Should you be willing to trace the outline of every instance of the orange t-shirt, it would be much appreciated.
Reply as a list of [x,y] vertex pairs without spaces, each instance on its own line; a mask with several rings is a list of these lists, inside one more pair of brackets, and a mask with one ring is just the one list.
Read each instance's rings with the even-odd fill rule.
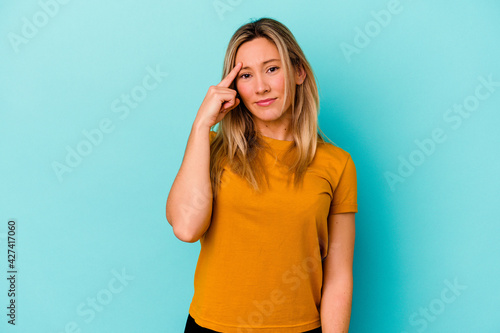
[[[302,189],[294,189],[292,181],[288,187],[286,170],[269,153],[265,153],[265,164],[269,174],[270,189],[258,194],[246,181],[235,174],[228,168],[224,168],[217,200],[213,202],[212,217],[210,227],[200,239],[201,247],[194,278],[194,295],[188,312],[199,325],[215,331],[227,333],[274,332],[303,332],[320,327],[320,308],[323,275],[322,262],[328,253],[328,232],[327,219],[330,214],[350,212],[357,212],[357,187],[355,166],[349,153],[329,143],[319,144],[313,161],[307,170]],[[284,152],[292,142],[263,137],[276,153]],[[210,140],[215,136],[215,132],[210,131]]]

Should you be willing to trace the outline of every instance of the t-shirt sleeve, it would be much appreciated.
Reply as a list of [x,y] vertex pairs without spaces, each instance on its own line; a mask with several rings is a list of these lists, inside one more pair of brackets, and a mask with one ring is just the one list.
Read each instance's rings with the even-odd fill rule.
[[329,215],[340,213],[354,212],[358,212],[357,205],[357,182],[356,169],[353,161],[350,155],[349,155],[343,170],[340,176],[340,179],[336,188],[333,194],[333,198],[331,203]]
[[209,136],[210,140],[210,144],[211,143],[216,135],[216,132],[214,131],[210,131]]

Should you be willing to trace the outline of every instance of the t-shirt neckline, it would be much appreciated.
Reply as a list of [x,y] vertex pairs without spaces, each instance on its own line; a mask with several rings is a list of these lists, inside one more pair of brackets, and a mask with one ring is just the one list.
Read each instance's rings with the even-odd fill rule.
[[260,135],[264,141],[268,143],[273,149],[277,149],[284,150],[288,148],[293,142],[293,139],[292,141],[282,140],[276,139],[262,135]]

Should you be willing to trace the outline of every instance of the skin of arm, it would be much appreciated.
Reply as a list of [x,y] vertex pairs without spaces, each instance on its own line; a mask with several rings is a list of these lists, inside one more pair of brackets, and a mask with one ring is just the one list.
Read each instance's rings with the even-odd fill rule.
[[328,218],[329,248],[327,257],[323,260],[323,279],[322,296],[320,310],[321,324],[323,333],[347,333],[349,329],[352,302],[353,276],[352,270],[355,238],[355,213],[342,213],[330,215]]
[[212,193],[210,179],[209,163],[210,153],[210,127],[199,123],[195,120],[193,124],[182,163],[168,196],[166,206],[166,214],[167,220],[172,226],[176,237],[185,242],[193,243],[199,240],[208,228],[211,222],[212,204]]

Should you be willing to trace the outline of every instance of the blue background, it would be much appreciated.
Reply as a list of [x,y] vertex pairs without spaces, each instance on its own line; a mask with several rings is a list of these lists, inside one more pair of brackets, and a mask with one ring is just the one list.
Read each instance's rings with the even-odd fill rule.
[[[0,245],[2,277],[0,287],[1,332],[63,332],[72,325],[82,332],[182,332],[193,292],[193,280],[200,244],[178,241],[165,217],[165,204],[169,190],[180,166],[191,126],[209,86],[221,81],[222,63],[228,41],[236,29],[253,18],[268,16],[281,21],[293,32],[317,75],[321,99],[320,128],[337,144],[352,155],[358,174],[358,205],[354,270],[354,291],[350,332],[500,332],[499,253],[500,159],[498,154],[500,118],[500,2],[492,0],[454,1],[276,1],[70,1],[55,8],[53,0],[3,1],[0,7]],[[17,220],[17,326],[7,325],[7,220]],[[79,148],[87,154],[59,177],[53,163],[66,164],[68,150]],[[411,160],[415,169],[391,186],[387,174],[398,175],[400,164]],[[94,137],[95,145],[90,145],[83,131],[91,132],[107,121],[108,132]],[[467,117],[453,111],[453,105],[479,102]],[[134,93],[140,101],[133,107],[125,107],[121,95]],[[390,19],[378,24],[375,17],[389,8],[394,9]],[[429,144],[434,132],[441,131],[440,142]],[[91,309],[92,298],[100,300],[100,311]],[[146,75],[154,70],[161,73],[156,82]],[[490,77],[494,84],[488,89],[481,80]],[[427,142],[427,153],[415,142]],[[474,98],[477,88],[483,99]],[[141,88],[145,77],[149,89]],[[215,8],[225,3],[226,11]]]

